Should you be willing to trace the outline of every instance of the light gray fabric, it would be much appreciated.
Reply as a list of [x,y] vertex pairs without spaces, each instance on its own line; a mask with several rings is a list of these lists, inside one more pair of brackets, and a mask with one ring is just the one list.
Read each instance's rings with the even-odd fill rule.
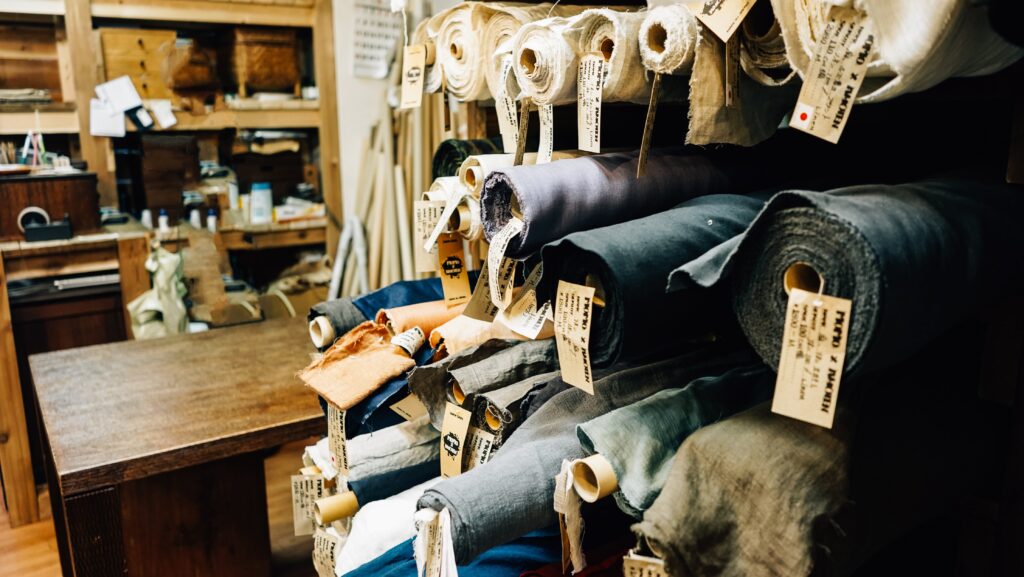
[[439,446],[440,431],[432,426],[427,415],[420,418],[352,438],[347,443],[350,470],[348,480],[354,481],[398,470],[437,459]]
[[705,350],[642,366],[614,367],[606,371],[595,371],[594,396],[576,388],[560,391],[533,413],[508,440],[492,460],[457,477],[448,479],[426,492],[419,502],[419,507],[440,510],[447,507],[451,515],[456,561],[464,565],[485,550],[556,522],[553,506],[554,477],[558,474],[562,460],[582,457],[583,453],[575,434],[576,425],[670,387],[677,386],[732,364],[737,357]]
[[[556,370],[531,377],[504,387],[476,395],[473,401],[473,419],[475,425],[495,435],[495,445],[501,445],[525,419],[530,405],[536,397],[535,393],[552,381],[560,381],[560,371]],[[499,424],[496,428],[491,425],[487,417],[489,412],[494,416]]]
[[771,397],[775,379],[775,374],[762,363],[757,364],[723,371],[719,374],[698,378],[681,388],[661,391],[647,398],[579,425],[576,430],[582,449],[588,456],[597,453],[607,458],[615,472],[619,487],[614,496],[621,510],[638,519],[659,494],[667,479],[672,460],[681,443],[699,429],[763,402]]

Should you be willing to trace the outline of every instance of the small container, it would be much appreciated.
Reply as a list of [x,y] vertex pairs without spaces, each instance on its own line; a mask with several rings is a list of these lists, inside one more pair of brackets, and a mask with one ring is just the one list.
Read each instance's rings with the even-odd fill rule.
[[270,224],[273,220],[273,196],[271,184],[263,182],[252,183],[250,204],[251,202],[250,221],[253,224]]
[[207,228],[210,233],[217,233],[217,215],[214,209],[210,208],[208,210],[206,222]]
[[200,213],[198,209],[192,209],[190,213],[190,223],[193,228],[198,229],[202,229],[202,222]]
[[160,233],[170,233],[169,218],[166,209],[160,209],[158,217],[158,227]]
[[153,230],[153,216],[151,210],[147,209],[143,209],[140,216],[140,222],[145,228],[149,230]]
[[239,196],[239,209],[242,219],[244,223],[249,223],[251,219],[251,198],[249,194],[245,194]]

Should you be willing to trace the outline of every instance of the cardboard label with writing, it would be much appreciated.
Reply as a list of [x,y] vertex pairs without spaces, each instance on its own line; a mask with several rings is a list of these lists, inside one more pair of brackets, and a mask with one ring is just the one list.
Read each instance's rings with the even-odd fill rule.
[[410,393],[406,397],[390,406],[392,410],[401,416],[407,421],[411,421],[421,417],[428,412],[424,404],[420,401],[416,395]]
[[456,233],[442,234],[438,240],[438,254],[437,267],[438,275],[441,279],[445,301],[449,307],[468,302],[471,293],[470,291],[468,271],[465,265],[465,254],[461,237]]
[[600,153],[601,123],[603,83],[605,70],[605,60],[603,54],[598,51],[581,55],[578,72],[578,149],[595,153]]
[[512,67],[512,58],[510,54],[503,57],[500,77],[499,94],[494,95],[496,113],[498,118],[499,130],[502,138],[503,152],[509,154],[514,154],[517,148],[519,128],[518,116],[514,98],[509,94],[508,84]]
[[489,278],[489,266],[486,260],[484,260],[481,271],[479,275],[470,300],[463,312],[464,316],[487,322],[493,321],[499,310],[491,301]]
[[432,250],[441,234],[443,234],[448,227],[450,219],[457,209],[459,202],[459,198],[449,198],[444,201],[445,203],[444,207],[430,234],[427,238],[422,248],[428,251]]
[[513,331],[530,339],[536,339],[547,320],[546,316],[550,309],[550,303],[546,302],[538,309],[536,295],[536,289],[543,273],[543,266],[541,262],[531,272],[521,290],[519,299],[513,303],[504,311],[498,312],[498,319]]
[[591,394],[594,393],[589,351],[590,328],[592,319],[592,309],[595,289],[559,280],[554,311],[554,330],[560,368],[564,382],[577,387]]
[[516,261],[505,257],[505,253],[510,242],[515,237],[523,230],[524,222],[514,215],[506,224],[492,239],[488,250],[487,263],[489,277],[488,284],[491,302],[500,310],[506,309],[511,303]]
[[400,109],[418,108],[422,105],[423,85],[425,74],[426,46],[420,44],[405,46],[404,51],[402,74],[401,97]]
[[663,560],[653,557],[641,555],[632,550],[623,558],[623,571],[624,577],[668,577],[665,569]]
[[729,41],[739,27],[749,11],[755,4],[757,0],[705,0],[704,4],[695,6],[696,11],[695,16],[723,42]]
[[337,553],[339,549],[339,538],[335,535],[322,528],[318,528],[315,533],[314,538],[314,547],[312,555],[314,569],[316,570],[318,577],[334,577],[335,573],[334,571]]
[[652,82],[651,91],[649,102],[638,160],[637,171],[636,178],[644,177],[650,147],[652,138],[658,103],[661,79],[661,73],[655,73]]
[[850,300],[823,295],[792,288],[788,300],[781,355],[772,407],[773,412],[827,428],[832,428],[845,358],[852,304]]
[[391,338],[391,344],[403,349],[410,357],[414,355],[425,342],[425,336],[422,330],[417,326],[412,328]]
[[543,164],[551,162],[553,153],[553,106],[549,104],[538,107],[538,111],[540,123],[540,140],[536,160],[536,164]]
[[314,504],[316,500],[325,496],[325,483],[323,475],[292,475],[291,480],[291,492],[292,498],[294,535],[299,536],[313,534],[315,527]]
[[342,410],[331,404],[328,404],[328,424],[329,450],[332,463],[338,471],[339,475],[347,477],[349,472],[349,468],[345,430],[345,425],[346,411]]
[[430,521],[426,523],[420,532],[420,538],[425,540],[424,547],[425,555],[424,566],[422,575],[425,577],[442,577],[443,571],[443,540],[441,536],[441,519],[439,513]]
[[424,244],[430,236],[436,225],[439,221],[446,205],[444,201],[422,201],[414,201],[414,255],[416,271],[418,273],[435,271],[436,265],[436,244],[429,250],[424,249]]
[[833,6],[829,13],[829,21],[822,36],[817,42],[816,51],[807,73],[790,120],[790,126],[833,143],[838,142],[867,71],[871,53],[875,40],[866,16],[855,9]]
[[471,426],[468,430],[467,439],[468,452],[465,461],[464,470],[468,471],[475,467],[486,463],[490,459],[494,445],[495,435],[476,427]]
[[453,403],[447,402],[445,410],[440,440],[441,446],[440,454],[441,462],[441,476],[446,478],[456,476],[462,473],[462,460],[465,449],[467,433],[471,419],[471,412]]
[[725,43],[724,52],[725,56],[724,81],[725,107],[732,107],[738,102],[739,98],[740,74],[740,43],[739,36],[733,36],[729,41]]

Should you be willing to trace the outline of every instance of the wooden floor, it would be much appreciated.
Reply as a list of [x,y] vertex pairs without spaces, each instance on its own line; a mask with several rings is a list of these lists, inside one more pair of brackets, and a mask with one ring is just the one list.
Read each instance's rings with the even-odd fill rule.
[[[316,577],[311,560],[312,540],[309,536],[297,537],[293,536],[290,489],[290,478],[301,466],[301,455],[304,447],[313,441],[293,443],[283,447],[265,460],[268,508],[275,577]],[[0,499],[0,577],[61,577],[60,565],[52,520],[47,520],[14,529],[10,528],[6,510]]]

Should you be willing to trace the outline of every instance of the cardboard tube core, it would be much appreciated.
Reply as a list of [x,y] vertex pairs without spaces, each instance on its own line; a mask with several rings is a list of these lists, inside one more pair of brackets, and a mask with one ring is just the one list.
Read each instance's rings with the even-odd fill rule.
[[599,44],[600,50],[606,62],[611,60],[615,47],[615,41],[611,38],[603,38]]
[[496,414],[493,406],[488,406],[484,416],[487,427],[496,432],[502,428],[503,423],[500,417]]
[[458,60],[461,60],[463,54],[463,50],[461,44],[454,42],[452,42],[449,47],[450,52],[453,57]]
[[453,382],[451,388],[451,394],[453,399],[456,403],[460,405],[465,401],[466,395],[457,382]]
[[317,316],[309,323],[309,333],[314,346],[318,348],[322,348],[331,345],[335,339],[335,331],[329,320],[326,316]]
[[460,205],[452,215],[449,220],[449,229],[458,232],[464,232],[468,231],[472,223],[472,214],[468,206],[464,205]]
[[350,491],[319,499],[314,502],[314,513],[316,521],[319,525],[327,525],[335,521],[351,517],[358,511],[360,507],[354,492]]
[[467,168],[466,175],[465,174],[466,183],[470,188],[476,189],[477,185],[483,178],[483,169],[479,166],[472,166]]
[[664,52],[666,48],[667,32],[665,28],[661,24],[655,23],[650,26],[647,37],[648,47],[654,52],[659,54]]
[[434,42],[430,41],[424,42],[425,50],[425,65],[434,65],[436,58],[436,48]]
[[304,467],[299,470],[300,474],[305,475],[317,475],[323,473],[318,467],[314,465],[315,466],[310,466]]
[[797,262],[790,265],[783,274],[783,285],[786,293],[789,294],[791,289],[795,288],[814,293],[822,292],[824,286],[825,280],[821,274],[809,264],[801,262]]
[[616,475],[609,461],[600,454],[596,454],[574,462],[572,469],[574,486],[578,494],[584,501],[593,503],[615,492],[618,488]]
[[537,63],[537,56],[534,50],[526,47],[520,54],[520,64],[525,68],[527,75],[533,75],[535,71]]

